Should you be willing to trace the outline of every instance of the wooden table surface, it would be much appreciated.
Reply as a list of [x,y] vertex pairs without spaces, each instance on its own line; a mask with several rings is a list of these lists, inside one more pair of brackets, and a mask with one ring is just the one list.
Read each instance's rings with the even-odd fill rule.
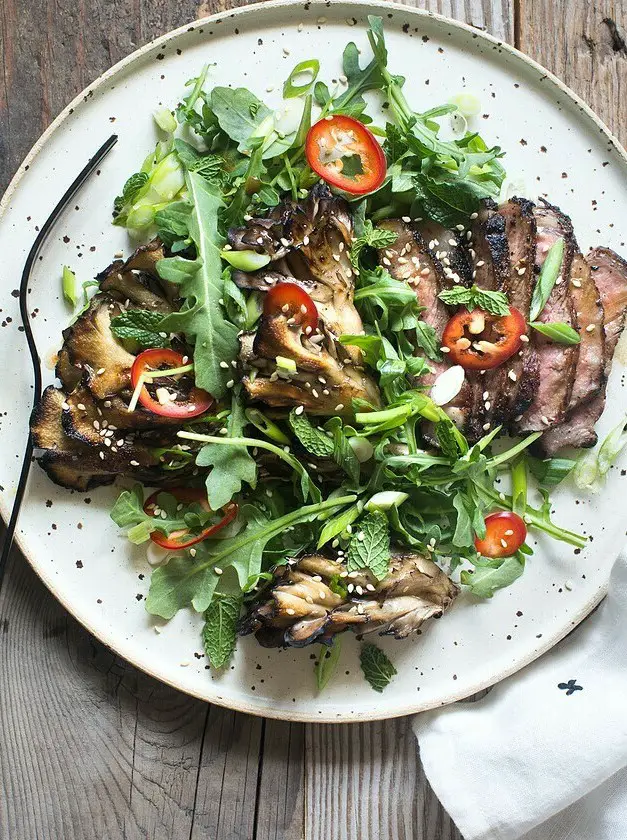
[[[408,719],[358,725],[303,725],[261,720],[208,705],[158,683],[119,659],[78,625],[50,595],[22,557],[14,551],[0,597],[0,840],[300,840],[462,840],[426,782]],[[234,4],[223,0],[0,0],[0,195],[31,145],[64,105],[99,74],[143,43],[184,23]],[[625,144],[627,131],[627,1],[618,0],[420,0],[413,4],[467,21],[515,45],[553,71],[585,99]]]

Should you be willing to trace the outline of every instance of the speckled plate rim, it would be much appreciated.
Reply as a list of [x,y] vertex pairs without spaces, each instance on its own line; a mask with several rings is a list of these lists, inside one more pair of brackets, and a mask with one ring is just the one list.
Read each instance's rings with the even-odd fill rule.
[[[164,678],[161,674],[130,656],[119,654],[113,640],[107,640],[86,620],[77,618],[70,602],[55,585],[41,574],[36,563],[25,548],[18,532],[15,541],[37,575],[62,606],[92,635],[135,667],[157,680],[198,699],[255,716],[307,723],[358,723],[403,716],[441,707],[464,699],[503,680],[522,669],[554,647],[594,610],[607,594],[608,581],[601,582],[598,589],[565,626],[550,636],[527,656],[469,687],[450,692],[445,700],[436,705],[432,703],[411,703],[405,708],[386,713],[371,712],[357,713],[350,717],[319,718],[307,713],[270,709],[263,711],[245,702],[229,702],[216,695],[209,700],[199,692],[184,688],[174,680]],[[208,16],[183,25],[148,43],[117,63],[79,93],[60,113],[37,140],[20,165],[0,201],[0,223],[25,173],[51,137],[72,113],[83,105],[87,96],[100,88],[139,59],[159,49],[170,41],[202,25],[253,14],[261,16],[278,9],[301,8],[328,10],[329,0],[311,0],[305,4],[298,0],[268,0],[261,5],[249,5]],[[501,49],[548,81],[571,100],[593,122],[612,145],[627,170],[627,152],[603,121],[581,98],[550,71],[511,45],[477,28],[433,12],[383,0],[343,0],[337,4],[363,10],[381,9],[386,12],[392,10],[410,17],[432,19],[442,24],[473,35]],[[0,496],[0,515],[6,524],[10,515],[11,505]]]

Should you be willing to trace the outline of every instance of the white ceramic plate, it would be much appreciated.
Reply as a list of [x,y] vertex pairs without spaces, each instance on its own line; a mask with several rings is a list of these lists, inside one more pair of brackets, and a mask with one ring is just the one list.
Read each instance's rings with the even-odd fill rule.
[[[37,342],[52,382],[51,358],[69,314],[60,296],[60,266],[69,264],[86,280],[109,263],[115,252],[129,249],[124,232],[110,225],[112,198],[156,139],[151,114],[158,104],[175,105],[186,81],[206,62],[211,62],[210,84],[247,85],[270,104],[277,103],[282,82],[296,62],[316,55],[322,62],[322,78],[338,77],[343,46],[352,39],[368,53],[364,24],[367,13],[384,15],[392,71],[406,75],[409,99],[420,110],[442,102],[465,87],[480,96],[483,110],[477,125],[487,139],[505,148],[509,176],[524,181],[528,195],[546,194],[572,215],[581,248],[604,243],[626,254],[620,228],[627,213],[627,166],[623,151],[589,110],[549,74],[517,52],[468,27],[415,10],[388,4],[269,3],[210,18],[179,30],[142,49],[109,71],[63,112],[30,153],[3,200],[0,228],[1,281],[0,345],[3,381],[0,427],[2,462],[0,509],[6,520],[14,497],[31,403],[31,373],[15,295],[24,260],[38,228],[83,164],[113,130],[119,135],[119,143],[61,220],[35,269],[29,301]],[[34,466],[17,536],[21,549],[51,591],[86,628],[134,665],[189,694],[246,712],[294,720],[347,721],[382,718],[423,710],[460,699],[509,675],[551,647],[588,613],[603,595],[612,562],[625,537],[621,495],[627,485],[619,467],[613,468],[602,496],[580,500],[567,490],[554,494],[557,517],[564,526],[590,534],[594,541],[580,554],[565,545],[542,539],[521,580],[486,603],[463,595],[442,621],[432,624],[423,636],[402,642],[381,641],[400,673],[383,695],[375,694],[361,678],[354,639],[344,643],[338,673],[321,697],[315,692],[310,651],[267,651],[250,638],[240,642],[233,667],[220,677],[208,671],[200,643],[200,617],[184,610],[158,634],[143,605],[150,573],[144,550],[132,550],[107,516],[116,491],[108,487],[82,496],[56,487]],[[600,424],[602,433],[618,422],[625,409],[623,351],[618,350],[609,390],[609,406]]]

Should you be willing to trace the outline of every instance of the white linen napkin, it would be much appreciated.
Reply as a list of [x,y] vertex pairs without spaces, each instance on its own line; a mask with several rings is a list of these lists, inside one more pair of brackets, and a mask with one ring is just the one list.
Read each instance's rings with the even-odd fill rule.
[[627,552],[618,557],[611,576],[609,594],[596,612],[550,653],[494,688],[485,698],[475,703],[461,703],[415,716],[413,723],[425,772],[433,789],[466,840],[625,840],[627,830]]

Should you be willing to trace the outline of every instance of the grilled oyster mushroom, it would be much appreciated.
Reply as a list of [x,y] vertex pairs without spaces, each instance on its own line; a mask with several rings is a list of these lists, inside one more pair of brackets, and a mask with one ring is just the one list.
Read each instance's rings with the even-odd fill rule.
[[[256,335],[246,334],[242,336],[240,358],[247,372],[242,381],[250,398],[263,401],[274,407],[289,407],[302,404],[308,412],[315,415],[352,415],[352,399],[363,399],[375,406],[380,406],[380,396],[377,386],[361,367],[353,365],[353,359],[347,348],[335,341],[333,336],[323,328],[310,336],[306,336],[298,324],[289,324],[287,316],[281,314],[274,316],[262,316]],[[296,365],[296,372],[290,373],[277,366],[276,357],[290,358]]]
[[86,312],[77,319],[75,323],[63,331],[64,344],[60,352],[56,373],[67,392],[73,390],[82,379],[96,398],[102,400],[121,391],[130,386],[130,370],[135,357],[126,351],[115,338],[110,327],[111,319],[122,312],[122,305],[105,293],[99,293],[93,297]]
[[[263,401],[274,407],[305,406],[310,413],[320,415],[351,414],[352,399],[359,398],[377,406],[381,403],[378,388],[361,366],[362,356],[358,348],[340,345],[337,339],[338,335],[363,333],[363,325],[354,304],[354,279],[349,253],[353,232],[353,223],[345,200],[333,196],[326,185],[316,185],[302,203],[290,201],[280,204],[266,219],[251,219],[245,228],[231,230],[228,238],[233,249],[252,249],[270,256],[272,264],[269,269],[254,273],[234,272],[234,280],[240,287],[265,292],[280,282],[292,282],[304,289],[316,303],[320,318],[317,331],[307,334],[283,314],[262,317],[255,334],[245,334],[240,337],[240,357],[246,373],[243,382],[250,397]],[[276,357],[288,358],[295,362],[298,370],[290,376],[276,366]]]
[[457,596],[459,589],[433,561],[418,553],[397,551],[393,556],[388,576],[379,583],[367,572],[348,572],[342,561],[332,561],[321,555],[308,555],[275,570],[275,584],[265,594],[263,603],[255,605],[240,625],[240,634],[255,633],[258,641],[265,646],[304,646],[315,641],[328,642],[332,636],[349,628],[361,634],[376,631],[400,639],[418,631],[428,618],[441,616]]
[[164,246],[158,238],[139,248],[126,261],[116,260],[97,276],[101,291],[107,292],[124,304],[130,302],[141,308],[166,314],[172,311],[172,303],[178,295],[177,286],[160,279],[156,267],[159,261],[165,257]]
[[41,400],[31,417],[31,430],[34,447],[40,450],[39,463],[54,482],[70,489],[83,490],[112,482],[119,475],[128,475],[147,484],[175,483],[195,468],[194,459],[189,459],[189,465],[171,472],[163,471],[161,450],[180,448],[180,442],[171,430],[156,431],[123,430],[109,424],[103,416],[92,421],[86,402],[84,412],[73,399],[52,385],[44,390]]
[[[229,241],[234,249],[252,249],[270,256],[272,263],[268,269],[253,273],[234,272],[234,280],[242,288],[266,292],[279,282],[291,282],[303,288],[315,302],[321,319],[328,331],[335,336],[362,333],[363,325],[353,302],[354,292],[354,277],[349,255],[353,237],[353,222],[346,201],[332,195],[327,185],[318,184],[311,190],[307,199],[300,203],[289,201],[277,206],[267,219],[251,219],[245,228],[229,231]],[[362,359],[358,348],[349,348],[349,355],[357,363]]]

